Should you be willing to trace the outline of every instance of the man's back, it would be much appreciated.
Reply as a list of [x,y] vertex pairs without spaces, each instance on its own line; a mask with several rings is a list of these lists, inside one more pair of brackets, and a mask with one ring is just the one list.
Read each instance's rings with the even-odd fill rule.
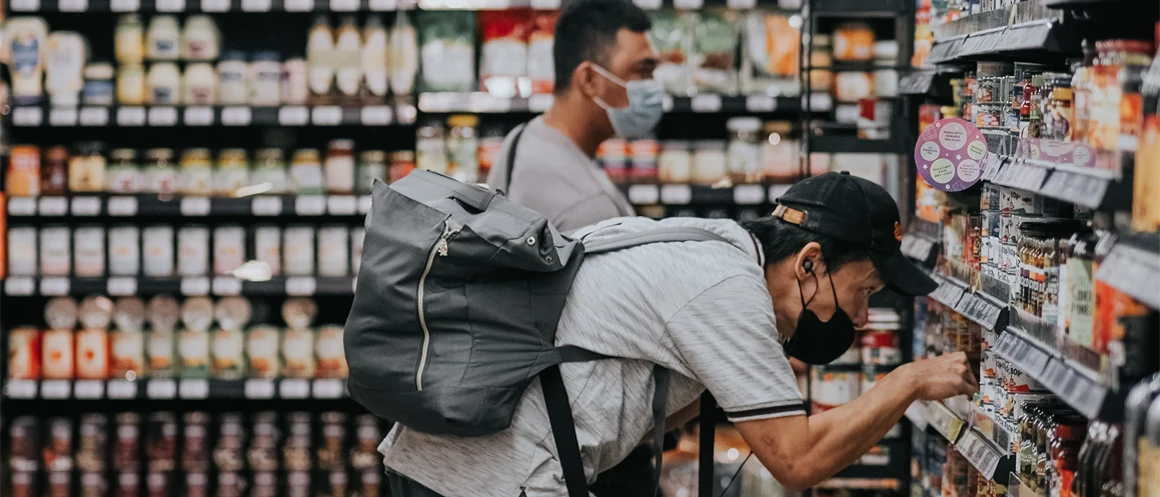
[[570,139],[544,123],[543,117],[537,117],[526,124],[517,146],[511,184],[507,180],[507,158],[515,131],[508,135],[487,180],[490,187],[504,190],[510,199],[541,213],[561,231],[569,231],[614,217],[634,215],[631,206],[620,192],[607,177]]

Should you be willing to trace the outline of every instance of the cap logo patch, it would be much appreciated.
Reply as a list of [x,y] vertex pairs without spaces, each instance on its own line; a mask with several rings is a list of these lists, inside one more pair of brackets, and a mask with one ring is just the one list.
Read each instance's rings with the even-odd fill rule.
[[790,208],[784,205],[778,205],[772,214],[773,217],[777,217],[787,222],[798,225],[802,225],[808,217],[808,213],[797,209]]
[[894,236],[897,241],[901,242],[903,238],[903,231],[901,226],[899,222],[895,220],[894,227]]

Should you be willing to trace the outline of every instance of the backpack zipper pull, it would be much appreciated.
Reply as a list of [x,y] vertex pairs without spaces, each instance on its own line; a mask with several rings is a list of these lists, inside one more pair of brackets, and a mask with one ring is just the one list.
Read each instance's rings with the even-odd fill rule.
[[461,229],[461,225],[449,219],[444,224],[443,231],[436,245],[436,253],[440,256],[448,256],[448,241],[450,237],[458,233]]

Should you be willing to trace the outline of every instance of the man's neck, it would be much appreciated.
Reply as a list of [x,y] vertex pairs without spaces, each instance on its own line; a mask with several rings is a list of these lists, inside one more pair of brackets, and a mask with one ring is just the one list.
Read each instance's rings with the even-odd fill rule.
[[569,108],[574,103],[563,100],[556,100],[551,107],[543,116],[543,120],[546,125],[558,131],[575,143],[578,148],[589,157],[595,159],[599,145],[608,137],[594,136],[593,127],[589,126],[586,120],[578,118],[581,113]]

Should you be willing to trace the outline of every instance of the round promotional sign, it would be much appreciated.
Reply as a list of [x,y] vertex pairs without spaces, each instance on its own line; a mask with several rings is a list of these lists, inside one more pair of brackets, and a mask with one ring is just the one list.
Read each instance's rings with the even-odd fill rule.
[[983,135],[976,126],[960,118],[946,118],[931,124],[920,135],[915,148],[914,156],[916,166],[921,177],[931,186],[943,191],[962,191],[976,184],[982,176],[987,152],[987,144]]

